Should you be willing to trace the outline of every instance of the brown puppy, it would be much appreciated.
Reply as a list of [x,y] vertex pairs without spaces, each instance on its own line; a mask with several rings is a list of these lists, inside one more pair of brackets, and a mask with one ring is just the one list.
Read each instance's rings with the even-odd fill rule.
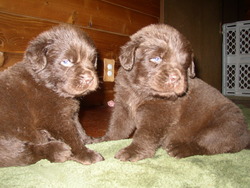
[[98,141],[113,140],[128,138],[134,130],[133,141],[129,146],[119,151],[115,157],[123,161],[135,161],[154,156],[156,149],[162,146],[171,156],[179,158],[195,155],[207,155],[230,152],[237,152],[249,146],[250,140],[250,135],[245,121],[240,109],[234,104],[223,96],[215,89],[197,78],[195,78],[194,67],[192,61],[193,56],[190,44],[185,37],[172,27],[160,24],[147,26],[131,36],[131,40],[122,47],[120,57],[120,62],[122,66],[117,74],[115,89],[116,93],[115,98],[115,107],[112,115],[108,132]]
[[68,25],[60,25],[42,33],[30,43],[25,53],[23,61],[0,73],[0,145],[0,166],[10,166],[25,165],[34,163],[41,159],[47,159],[53,162],[62,162],[68,160],[74,160],[84,164],[89,164],[103,160],[101,155],[83,146],[89,139],[82,128],[78,120],[79,102],[74,97],[85,95],[98,87],[98,79],[95,71],[96,51],[93,43],[90,39],[81,29]]

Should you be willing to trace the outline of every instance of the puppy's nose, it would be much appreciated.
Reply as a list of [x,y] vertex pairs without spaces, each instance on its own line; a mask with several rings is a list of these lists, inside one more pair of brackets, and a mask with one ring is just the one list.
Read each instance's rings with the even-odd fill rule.
[[168,83],[172,83],[170,84],[178,82],[180,80],[180,76],[176,73],[171,73],[168,75],[167,82]]
[[90,84],[93,80],[94,78],[91,74],[87,73],[83,74],[80,75],[80,76],[83,82],[87,83],[85,84]]

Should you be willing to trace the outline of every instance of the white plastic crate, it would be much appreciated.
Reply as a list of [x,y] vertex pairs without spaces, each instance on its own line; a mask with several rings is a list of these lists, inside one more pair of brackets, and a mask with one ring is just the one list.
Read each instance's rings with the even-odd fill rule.
[[229,96],[250,96],[250,20],[248,21],[244,21],[226,24],[223,25],[223,66],[222,91],[224,95]]

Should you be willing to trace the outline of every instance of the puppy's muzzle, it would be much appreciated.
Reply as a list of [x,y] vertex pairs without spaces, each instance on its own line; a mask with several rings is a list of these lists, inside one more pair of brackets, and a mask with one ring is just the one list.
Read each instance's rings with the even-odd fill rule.
[[80,75],[80,76],[82,84],[86,85],[90,85],[93,81],[94,80],[94,76],[89,72],[87,72]]
[[165,84],[169,86],[175,87],[180,82],[181,78],[181,74],[179,70],[177,69],[172,70],[168,71],[167,76],[166,74]]
[[169,74],[166,80],[167,85],[168,84],[172,84],[177,83],[180,79],[180,75],[176,72],[172,72],[170,73]]

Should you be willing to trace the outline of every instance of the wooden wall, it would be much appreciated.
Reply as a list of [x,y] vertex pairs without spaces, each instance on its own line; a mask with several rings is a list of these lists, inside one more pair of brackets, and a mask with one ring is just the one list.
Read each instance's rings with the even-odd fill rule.
[[[94,41],[97,47],[99,53],[98,72],[101,81],[102,79],[102,71],[103,69],[102,58],[111,58],[117,61],[120,47],[127,41],[129,36],[141,28],[149,24],[159,22],[160,16],[160,0],[21,0],[0,0],[0,52],[4,52],[4,63],[0,68],[2,70],[21,60],[25,49],[29,41],[40,33],[59,23],[71,23],[79,26],[87,32]],[[87,99],[89,104],[101,104],[113,98],[113,83],[106,83],[102,83],[99,91],[93,94]],[[116,69],[119,65],[116,62]]]

